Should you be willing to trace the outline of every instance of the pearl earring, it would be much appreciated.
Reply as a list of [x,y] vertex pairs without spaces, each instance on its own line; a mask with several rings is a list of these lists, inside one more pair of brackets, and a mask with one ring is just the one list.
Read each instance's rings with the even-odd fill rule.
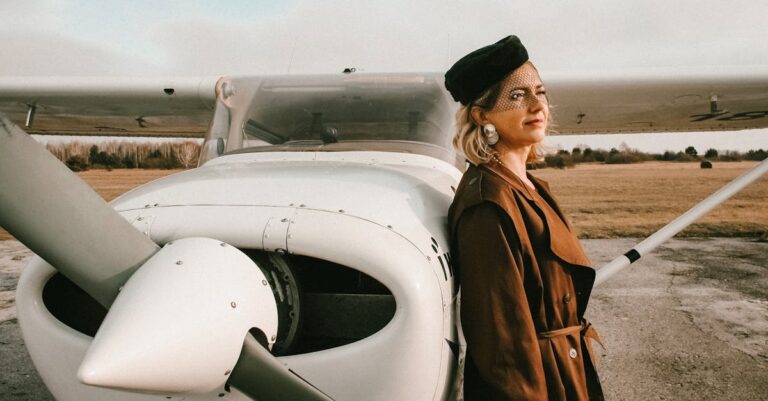
[[486,142],[490,145],[493,145],[497,143],[499,139],[499,136],[496,130],[496,128],[493,124],[489,123],[490,124],[485,124],[483,127],[483,132],[486,138]]

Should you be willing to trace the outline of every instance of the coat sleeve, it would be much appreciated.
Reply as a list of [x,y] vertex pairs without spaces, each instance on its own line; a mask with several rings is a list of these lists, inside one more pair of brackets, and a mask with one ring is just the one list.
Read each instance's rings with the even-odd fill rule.
[[[479,377],[482,389],[478,394],[490,400],[547,400],[547,389],[539,344],[523,284],[523,267],[517,232],[508,215],[497,205],[486,201],[464,211],[457,225],[455,232],[462,292],[461,307],[461,319],[467,345],[467,355]],[[475,385],[467,382],[464,387]]]

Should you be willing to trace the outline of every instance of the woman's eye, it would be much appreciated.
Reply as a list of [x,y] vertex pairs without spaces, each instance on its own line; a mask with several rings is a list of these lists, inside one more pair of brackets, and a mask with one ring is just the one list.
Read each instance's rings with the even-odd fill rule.
[[510,99],[513,100],[519,100],[523,98],[524,98],[525,94],[522,92],[513,92],[512,94],[511,92]]

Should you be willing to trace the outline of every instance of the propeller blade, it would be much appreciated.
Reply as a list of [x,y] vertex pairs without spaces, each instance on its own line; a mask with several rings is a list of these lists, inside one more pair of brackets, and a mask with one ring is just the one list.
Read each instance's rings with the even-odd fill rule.
[[250,397],[262,401],[282,401],[286,400],[299,401],[333,401],[333,399],[302,378],[263,347],[250,334],[245,340],[241,354],[234,371],[231,376],[230,383],[239,390]]
[[111,207],[89,186],[25,132],[4,117],[0,117],[0,225],[21,242],[48,262],[104,306],[108,307],[117,295],[118,289],[131,275],[133,271],[159,249],[155,243],[138,231]]

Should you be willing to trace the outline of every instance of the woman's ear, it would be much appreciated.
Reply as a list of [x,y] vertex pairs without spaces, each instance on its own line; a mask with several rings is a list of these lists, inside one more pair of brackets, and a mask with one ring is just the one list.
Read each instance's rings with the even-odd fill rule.
[[470,113],[475,123],[479,126],[483,126],[488,123],[485,111],[479,106],[473,105],[470,110]]

